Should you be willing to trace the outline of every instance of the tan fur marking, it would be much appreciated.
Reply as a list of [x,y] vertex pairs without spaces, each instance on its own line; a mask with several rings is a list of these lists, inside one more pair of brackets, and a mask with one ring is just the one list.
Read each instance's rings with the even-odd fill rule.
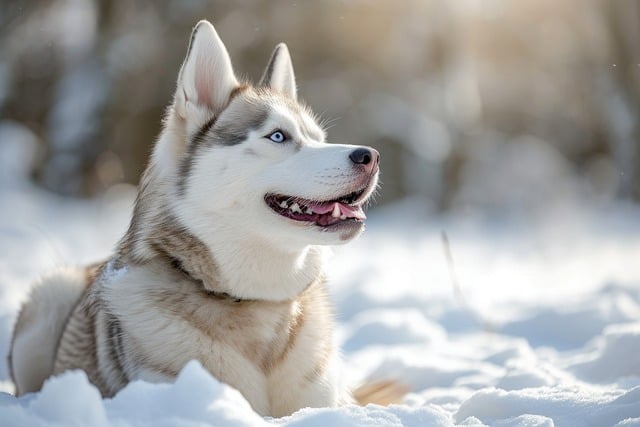
[[[198,238],[186,230],[184,226],[180,225],[177,220],[167,212],[158,212],[150,223],[159,225],[155,227],[150,227],[145,231],[136,229],[132,221],[132,226],[121,242],[119,250],[120,258],[133,261],[137,264],[142,264],[149,260],[150,256],[159,256],[167,260],[175,259],[181,263],[181,267],[188,272],[194,278],[201,281],[205,289],[215,292],[223,292],[218,283],[218,271],[215,260],[206,245]],[[136,240],[136,235],[145,242],[149,253],[146,260],[135,255],[134,245],[132,242]],[[140,199],[137,204],[142,209],[143,203]],[[147,234],[142,237],[143,233]]]
[[171,369],[167,366],[152,362],[152,361],[147,360],[140,362],[142,366],[154,372],[156,372],[168,378],[176,378],[179,372],[175,370]]
[[292,302],[245,301],[235,302],[229,299],[216,297],[202,291],[198,284],[192,283],[188,278],[180,277],[175,273],[167,272],[176,276],[176,287],[170,291],[162,289],[154,289],[148,292],[148,297],[155,301],[158,307],[165,307],[168,315],[179,318],[199,331],[212,340],[221,342],[231,347],[252,361],[257,362],[267,358],[271,351],[272,343],[259,340],[247,340],[246,338],[264,326],[265,314],[279,324],[283,323],[287,328],[290,321],[287,313]]
[[85,268],[85,273],[86,287],[89,288],[96,279],[100,273],[102,269],[105,264],[105,261],[96,263],[90,265]]

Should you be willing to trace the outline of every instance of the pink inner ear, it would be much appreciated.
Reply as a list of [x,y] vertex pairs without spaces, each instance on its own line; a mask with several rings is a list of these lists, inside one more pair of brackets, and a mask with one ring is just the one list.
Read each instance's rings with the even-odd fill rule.
[[213,86],[214,76],[210,75],[210,74],[214,68],[202,57],[198,57],[196,60],[195,73],[195,85],[197,96],[197,104],[206,106],[210,108],[212,107],[212,94],[214,89]]

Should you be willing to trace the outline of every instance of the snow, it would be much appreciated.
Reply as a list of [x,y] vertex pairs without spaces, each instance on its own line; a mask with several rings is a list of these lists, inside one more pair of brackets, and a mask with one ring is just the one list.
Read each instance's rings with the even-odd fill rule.
[[[344,352],[344,379],[355,384],[371,379],[395,378],[413,389],[402,405],[304,409],[286,418],[274,419],[258,417],[238,392],[210,377],[196,361],[187,365],[173,384],[132,383],[113,398],[103,400],[82,372],[70,372],[47,381],[41,393],[14,398],[6,364],[0,364],[0,425],[5,426],[262,426],[640,426],[640,208],[632,205],[582,205],[577,203],[540,216],[481,219],[454,212],[447,217],[429,216],[422,205],[414,200],[370,211],[366,235],[352,244],[336,249],[328,272],[338,323],[336,337]],[[130,187],[117,187],[99,199],[80,201],[56,197],[30,186],[24,165],[33,154],[33,137],[18,126],[5,123],[0,126],[0,320],[0,353],[7,354],[15,314],[37,275],[56,266],[92,262],[105,257],[127,226],[134,192]],[[447,233],[453,260],[447,261],[441,232]],[[459,282],[459,293],[453,290],[452,276]]]
[[101,277],[107,280],[115,280],[121,277],[126,274],[129,269],[127,265],[117,266],[113,259],[106,263],[101,273]]

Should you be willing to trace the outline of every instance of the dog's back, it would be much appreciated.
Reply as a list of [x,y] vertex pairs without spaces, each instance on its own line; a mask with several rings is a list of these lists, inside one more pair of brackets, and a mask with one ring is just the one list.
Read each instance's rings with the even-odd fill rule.
[[12,378],[16,388],[16,395],[37,391],[41,388],[43,381],[52,374],[59,340],[71,312],[95,273],[96,267],[84,268],[67,268],[57,270],[42,278],[33,288],[29,298],[24,304],[21,309],[14,329],[9,356],[9,366]]

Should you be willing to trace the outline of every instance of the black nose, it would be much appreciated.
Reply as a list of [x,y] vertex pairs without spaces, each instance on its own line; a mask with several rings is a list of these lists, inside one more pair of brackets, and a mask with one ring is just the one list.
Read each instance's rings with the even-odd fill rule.
[[370,149],[363,148],[359,148],[350,153],[349,158],[356,164],[360,164],[367,165],[371,163],[373,159],[373,154]]

